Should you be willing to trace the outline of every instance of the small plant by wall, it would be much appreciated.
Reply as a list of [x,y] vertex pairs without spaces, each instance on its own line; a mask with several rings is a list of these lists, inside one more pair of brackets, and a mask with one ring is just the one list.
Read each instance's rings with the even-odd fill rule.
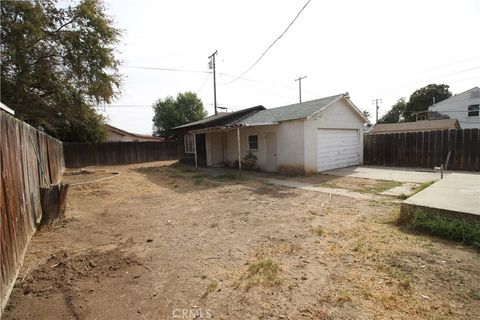
[[243,158],[242,163],[242,168],[244,168],[246,170],[258,170],[257,161],[258,159],[256,155],[254,155],[250,150],[247,155]]

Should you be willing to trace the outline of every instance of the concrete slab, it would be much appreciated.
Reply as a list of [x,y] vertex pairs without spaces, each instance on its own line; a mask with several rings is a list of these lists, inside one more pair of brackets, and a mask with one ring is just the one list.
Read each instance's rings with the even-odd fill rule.
[[408,168],[376,167],[378,166],[357,166],[353,167],[349,167],[322,172],[323,173],[338,176],[347,176],[378,180],[391,180],[401,182],[406,182],[421,183],[439,180],[440,178],[440,173],[429,172]]
[[443,213],[450,215],[461,216],[467,218],[480,219],[480,174],[468,173],[450,173],[442,179],[436,182],[429,187],[409,198],[402,203],[402,211],[410,211],[416,208]]

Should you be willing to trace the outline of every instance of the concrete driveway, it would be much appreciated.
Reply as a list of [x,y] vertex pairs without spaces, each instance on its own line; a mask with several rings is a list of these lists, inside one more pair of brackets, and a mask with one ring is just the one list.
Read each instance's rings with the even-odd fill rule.
[[436,173],[424,171],[418,169],[390,167],[366,166],[355,166],[351,167],[337,169],[323,172],[321,173],[338,176],[350,176],[354,177],[378,180],[389,180],[403,182],[421,183],[439,180],[440,178],[440,172]]

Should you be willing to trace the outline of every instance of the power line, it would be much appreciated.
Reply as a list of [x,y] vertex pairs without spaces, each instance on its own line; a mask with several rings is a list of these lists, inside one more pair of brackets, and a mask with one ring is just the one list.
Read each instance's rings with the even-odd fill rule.
[[235,79],[231,81],[227,84],[230,84],[236,81],[251,70],[265,55],[275,44],[278,40],[280,40],[283,36],[289,29],[294,23],[300,15],[310,2],[312,0],[308,0],[305,4],[290,23],[287,27],[280,35],[280,36],[275,39],[272,44],[270,44],[267,48],[253,64],[239,76]]
[[467,58],[453,62],[439,66],[429,68],[422,71],[417,72],[401,76],[396,79],[398,79],[410,77],[416,75],[425,73],[430,71],[439,69],[443,68],[457,64],[468,61],[473,60],[480,58],[480,56],[477,56],[473,57]]
[[209,79],[211,75],[211,73],[209,73],[202,84],[196,92],[197,94],[198,95],[203,88],[205,86]]
[[[387,89],[369,93],[372,94],[376,94],[381,93],[390,92],[397,89],[404,88],[414,85],[422,83],[436,80],[454,75],[474,70],[479,69],[480,69],[480,66],[474,66],[474,67],[462,70],[444,75],[439,76],[432,78],[423,80],[408,84]],[[474,79],[477,77],[474,77],[470,79]],[[460,80],[458,81],[462,81],[464,80]]]
[[135,69],[154,70],[161,71],[180,72],[191,73],[210,73],[210,71],[196,70],[179,69],[173,68],[152,67],[138,66],[131,66],[125,65],[127,66],[120,66],[124,68]]
[[[128,108],[145,107],[149,107],[151,108],[153,104],[149,105],[107,105],[104,107],[109,108],[113,107],[124,108]],[[95,107],[98,108],[104,108],[102,107]]]

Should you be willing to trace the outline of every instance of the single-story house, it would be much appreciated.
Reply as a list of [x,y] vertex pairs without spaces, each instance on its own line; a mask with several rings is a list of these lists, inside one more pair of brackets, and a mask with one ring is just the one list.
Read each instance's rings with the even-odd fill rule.
[[129,132],[110,125],[105,123],[105,127],[107,131],[107,142],[117,142],[140,141],[149,141],[158,142],[165,141],[165,138],[148,135],[138,134]]
[[194,160],[196,165],[219,166],[224,165],[241,168],[246,159],[256,158],[255,165],[261,171],[305,174],[361,164],[363,160],[363,125],[369,121],[351,101],[347,93],[310,101],[269,109],[259,106],[230,113],[220,114],[174,128],[180,141],[184,143],[184,157]]
[[370,132],[370,134],[381,134],[392,133],[409,132],[432,131],[440,130],[457,129],[461,128],[457,119],[441,119],[439,120],[424,120],[412,122],[395,123],[383,124],[376,124]]

